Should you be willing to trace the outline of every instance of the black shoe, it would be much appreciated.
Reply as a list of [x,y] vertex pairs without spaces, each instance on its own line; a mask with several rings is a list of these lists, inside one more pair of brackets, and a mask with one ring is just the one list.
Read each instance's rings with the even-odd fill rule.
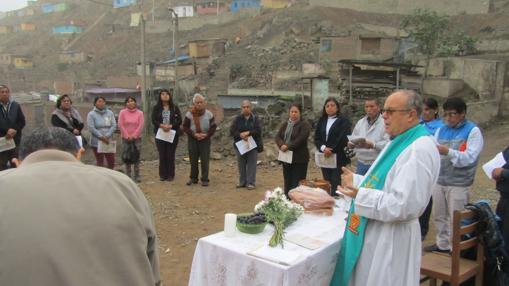
[[450,253],[450,250],[445,250],[439,249],[437,245],[435,244],[432,245],[424,247],[424,251],[427,252],[435,252],[446,253]]
[[197,181],[190,179],[192,180],[190,180],[185,184],[189,186],[193,184],[197,184]]
[[166,181],[168,179],[164,178],[160,178],[160,181]]
[[205,187],[208,186],[209,186],[209,181],[202,181],[201,185]]
[[235,188],[243,188],[247,186],[240,184],[239,184],[235,186],[237,187]]

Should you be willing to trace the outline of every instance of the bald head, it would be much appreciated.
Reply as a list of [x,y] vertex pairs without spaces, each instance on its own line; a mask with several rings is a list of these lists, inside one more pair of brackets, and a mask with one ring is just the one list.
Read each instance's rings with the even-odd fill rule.
[[422,99],[415,91],[407,90],[397,90],[390,95],[385,102],[383,115],[386,132],[393,137],[398,135],[411,128],[419,123],[419,118],[422,108]]

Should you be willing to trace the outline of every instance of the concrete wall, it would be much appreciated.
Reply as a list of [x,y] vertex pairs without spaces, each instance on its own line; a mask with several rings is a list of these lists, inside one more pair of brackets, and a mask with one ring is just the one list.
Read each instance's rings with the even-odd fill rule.
[[469,14],[484,14],[489,13],[492,0],[450,0],[446,1],[440,0],[365,0],[337,0],[333,1],[327,0],[309,0],[310,5],[330,7],[351,9],[359,11],[376,13],[399,14],[410,14],[413,10],[418,8],[423,9],[429,9],[450,15],[456,15],[464,13]]
[[[345,59],[370,60],[385,60],[393,57],[396,50],[398,42],[395,38],[369,37],[356,36],[336,37],[325,37],[321,38],[320,55],[320,59],[328,58],[334,61]],[[328,41],[330,41],[330,49],[327,49],[328,45]]]
[[260,13],[260,9],[245,9],[235,13],[231,12],[227,12],[223,13],[218,16],[214,15],[202,15],[198,16],[179,19],[179,31],[184,31],[196,29],[200,28],[206,25],[215,24],[224,24],[236,20],[257,15]]

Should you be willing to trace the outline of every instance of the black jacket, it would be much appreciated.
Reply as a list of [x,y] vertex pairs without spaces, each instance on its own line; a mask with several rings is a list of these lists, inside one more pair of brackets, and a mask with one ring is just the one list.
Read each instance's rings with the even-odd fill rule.
[[509,197],[509,147],[507,147],[503,152],[503,156],[506,162],[506,163],[502,168],[504,169],[502,173],[502,179],[496,183],[496,190],[500,192],[502,196],[507,197]]
[[[172,129],[176,131],[175,139],[173,140],[178,140],[178,138],[180,131],[180,126],[182,123],[182,116],[178,106],[174,105],[170,106],[170,124],[172,125]],[[163,122],[162,112],[163,108],[159,105],[155,105],[152,112],[151,118],[153,126],[153,130],[154,134],[156,134],[159,128],[160,124],[164,123]],[[179,141],[175,141],[173,142],[177,142]]]
[[252,136],[258,146],[261,146],[262,142],[262,132],[259,120],[253,113],[247,121],[244,116],[245,115],[240,114],[234,118],[230,127],[230,135],[234,138],[234,143],[241,140],[240,133],[247,131],[249,131],[251,136]]
[[332,125],[329,131],[328,138],[326,135],[326,128],[328,117],[322,117],[320,118],[316,127],[314,139],[315,145],[318,150],[320,150],[321,146],[324,145],[329,148],[331,148],[333,153],[337,154],[337,163],[338,167],[344,166],[349,164],[350,160],[345,154],[344,149],[347,145],[348,141],[347,135],[351,134],[351,122],[342,115],[338,115],[337,119]]
[[17,132],[14,138],[15,144],[19,146],[22,134],[22,130],[25,126],[26,122],[25,123],[25,118],[20,106],[17,102],[11,100],[7,114],[0,104],[0,137],[6,136],[8,129],[15,129]]
[[[307,145],[309,135],[311,131],[311,127],[307,121],[301,119],[294,125],[292,133],[290,139],[290,141],[287,145],[290,151],[293,151],[292,163],[304,163],[309,161],[309,153]],[[276,136],[275,141],[279,148],[286,143],[284,141],[284,136],[288,122],[287,120],[280,128]]]
[[72,124],[73,128],[70,128],[65,122],[60,119],[57,115],[53,114],[51,118],[51,122],[52,126],[57,127],[63,128],[67,130],[72,133],[75,130],[73,129],[77,129],[80,133],[80,135],[83,128],[84,128],[84,124],[83,122],[79,122],[77,119],[73,118],[72,119]]

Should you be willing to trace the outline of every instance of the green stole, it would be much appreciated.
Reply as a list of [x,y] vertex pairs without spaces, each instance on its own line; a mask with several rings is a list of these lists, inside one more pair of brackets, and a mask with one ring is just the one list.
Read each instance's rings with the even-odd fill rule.
[[[363,247],[365,230],[369,219],[355,214],[354,201],[352,201],[347,222],[345,229],[337,262],[333,277],[329,286],[347,286]],[[360,188],[368,188],[382,191],[384,186],[386,177],[398,157],[409,145],[422,136],[429,136],[429,132],[421,125],[416,125],[394,138],[382,155],[370,169],[360,185]]]

